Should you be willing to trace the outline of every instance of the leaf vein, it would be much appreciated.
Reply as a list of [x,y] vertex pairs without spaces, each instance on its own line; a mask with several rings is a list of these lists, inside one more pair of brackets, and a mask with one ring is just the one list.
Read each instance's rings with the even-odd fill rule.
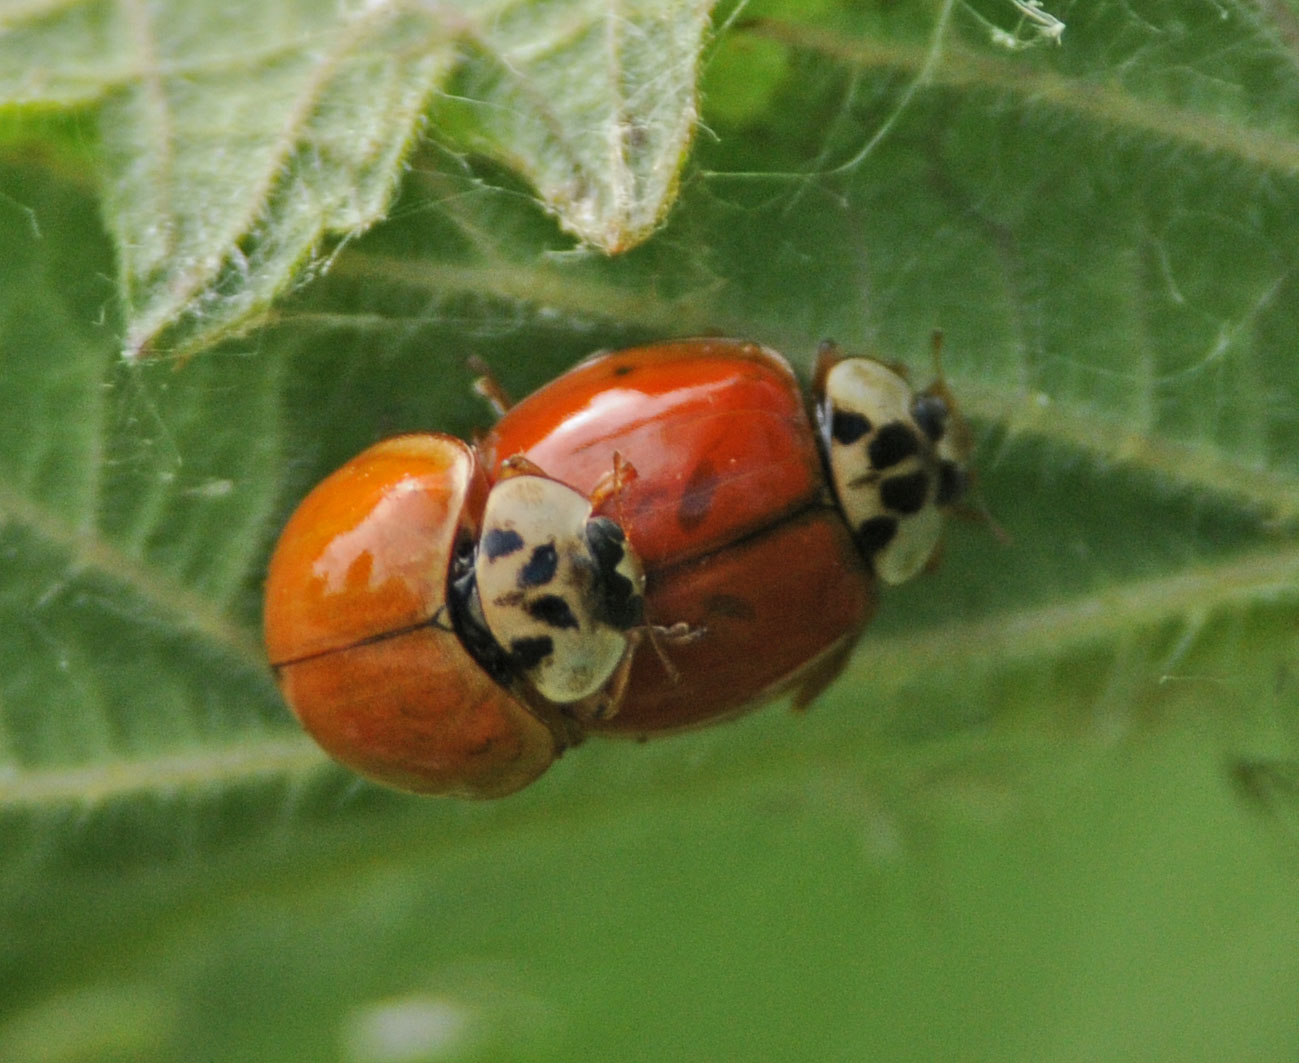
[[261,668],[263,657],[259,643],[244,630],[214,608],[208,600],[85,529],[73,528],[5,482],[0,480],[0,520],[14,522],[26,527],[45,542],[66,551],[70,570],[92,570],[102,573],[170,616],[178,626],[189,629],[212,645],[222,648],[248,666]]

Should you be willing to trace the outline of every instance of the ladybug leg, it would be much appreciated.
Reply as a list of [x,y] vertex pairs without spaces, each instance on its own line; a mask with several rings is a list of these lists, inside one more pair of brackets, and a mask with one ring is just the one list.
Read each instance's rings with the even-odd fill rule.
[[556,736],[559,744],[558,756],[567,750],[581,745],[586,740],[586,733],[579,720],[562,713],[554,715],[553,720],[548,722]]
[[635,653],[642,639],[649,642],[670,680],[674,685],[680,681],[680,673],[668,656],[663,644],[667,642],[676,645],[689,643],[706,633],[706,628],[681,622],[668,626],[648,624],[629,633],[627,651],[604,689],[576,711],[580,719],[606,720],[617,714],[629,683]]
[[861,633],[859,629],[841,640],[799,671],[794,681],[792,708],[795,712],[804,712],[835,680],[849,661]]
[[508,458],[501,464],[497,478],[501,480],[516,476],[533,476],[546,477],[545,472],[535,463],[520,454]]
[[476,375],[472,385],[472,390],[487,401],[498,418],[504,415],[511,407],[513,403],[508,394],[485,361],[475,355],[467,360],[468,369]]
[[629,683],[636,644],[637,640],[633,637],[629,639],[627,651],[605,687],[596,698],[596,703],[591,707],[593,719],[603,720],[611,718],[618,713]]
[[648,624],[643,628],[644,636],[654,651],[671,683],[675,685],[680,682],[680,671],[671,660],[666,648],[667,645],[686,645],[704,636],[707,632],[706,626],[694,625],[681,621],[669,626],[653,624]]
[[627,522],[623,504],[623,494],[627,488],[638,479],[638,474],[634,466],[616,450],[613,456],[613,468],[598,481],[590,494],[590,498],[593,511],[599,511],[604,504],[612,499],[619,524],[626,532]]
[[671,625],[650,625],[658,638],[672,645],[685,645],[695,641],[707,634],[708,628],[704,625],[692,625],[685,621],[681,621]]
[[979,489],[977,475],[970,471],[967,489],[963,493],[963,498],[946,507],[947,511],[958,519],[985,527],[1002,546],[1013,545],[1014,539],[1007,529],[994,517]]
[[981,496],[976,496],[969,501],[952,507],[950,511],[957,518],[984,526],[1002,546],[1013,545],[1014,539],[1007,529],[994,517]]
[[675,685],[679,683],[681,678],[680,670],[674,665],[663,646],[662,641],[658,636],[655,626],[649,625],[644,629],[646,638],[658,659],[671,684]]
[[630,633],[628,639],[627,649],[617,667],[600,690],[578,702],[571,703],[565,707],[565,718],[572,720],[570,729],[585,737],[582,726],[589,722],[609,719],[618,714],[629,683],[635,648],[638,643],[638,633]]

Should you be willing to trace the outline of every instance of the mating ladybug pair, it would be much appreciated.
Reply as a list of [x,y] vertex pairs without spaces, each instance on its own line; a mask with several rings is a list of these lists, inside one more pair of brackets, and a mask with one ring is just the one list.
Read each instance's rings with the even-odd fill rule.
[[817,369],[810,418],[791,367],[778,354],[752,343],[702,338],[596,355],[510,409],[474,448],[440,433],[402,436],[371,447],[320,484],[295,511],[272,557],[266,588],[265,630],[269,656],[287,700],[309,732],[337,759],[376,780],[414,792],[499,797],[526,786],[585,734],[651,736],[731,716],[784,691],[804,706],[835,677],[874,611],[877,582],[901,583],[926,566],[937,548],[944,513],[966,490],[969,437],[942,382],[916,393],[900,371],[870,358],[843,358],[825,344]]

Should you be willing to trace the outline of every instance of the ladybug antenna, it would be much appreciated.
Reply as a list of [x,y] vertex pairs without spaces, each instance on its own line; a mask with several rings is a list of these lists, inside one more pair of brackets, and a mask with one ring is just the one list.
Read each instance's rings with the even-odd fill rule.
[[[934,379],[927,392],[940,398],[947,404],[948,416],[952,419],[961,450],[968,454],[973,448],[972,433],[947,385],[942,360],[944,344],[944,332],[942,328],[934,328],[931,334],[931,360]],[[994,517],[983,496],[973,472],[969,472],[970,480],[966,500],[952,509],[957,516],[980,524],[987,528],[1001,545],[1011,545],[1014,539],[1001,523]]]
[[476,355],[470,355],[466,361],[467,368],[475,375],[471,387],[474,392],[487,401],[498,418],[504,415],[514,403],[485,360]]
[[934,328],[931,334],[931,360],[936,381],[943,382],[944,378],[942,363],[942,355],[944,343],[944,332],[942,328]]
[[942,399],[947,405],[950,414],[963,424],[954,398],[948,386],[943,365],[943,355],[945,334],[943,328],[934,328],[931,334],[931,361],[933,380],[925,392]]
[[981,525],[989,531],[1000,545],[1007,546],[1013,545],[1014,539],[1012,535],[994,516],[980,488],[976,471],[970,469],[967,489],[963,499],[949,507],[948,512],[960,519]]

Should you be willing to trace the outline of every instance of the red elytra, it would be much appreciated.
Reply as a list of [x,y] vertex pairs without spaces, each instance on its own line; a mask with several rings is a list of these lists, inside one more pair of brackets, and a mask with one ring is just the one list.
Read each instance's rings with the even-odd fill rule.
[[819,450],[796,378],[781,356],[754,343],[700,338],[596,355],[509,409],[478,447],[489,476],[497,476],[503,461],[520,454],[586,494],[605,481],[617,453],[635,469],[635,476],[603,503],[603,512],[620,522],[646,568],[646,619],[655,624],[688,624],[702,633],[695,640],[666,647],[681,677],[675,681],[652,652],[639,651],[618,713],[589,724],[590,731],[644,735],[690,727],[731,716],[786,690],[804,705],[834,677],[875,610],[875,584],[829,494]]
[[312,737],[339,761],[378,781],[413,792],[487,798],[512,793],[541,776],[568,742],[561,722],[546,722],[489,677],[469,653],[445,619],[448,573],[454,549],[467,535],[476,539],[489,485],[470,447],[448,436],[429,434],[402,436],[374,445],[323,481],[303,501],[283,531],[270,563],[266,585],[264,626],[267,651],[284,696]]

